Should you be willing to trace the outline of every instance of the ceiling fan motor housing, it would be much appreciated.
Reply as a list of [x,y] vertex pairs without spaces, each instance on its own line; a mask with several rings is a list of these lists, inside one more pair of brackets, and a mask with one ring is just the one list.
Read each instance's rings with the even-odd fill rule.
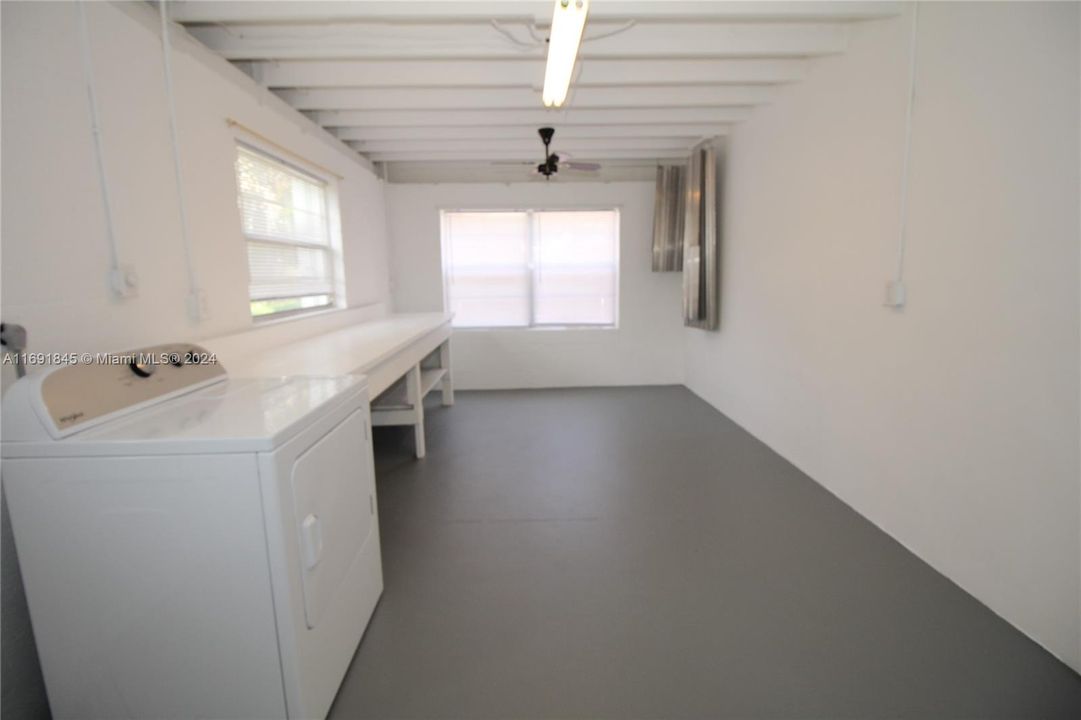
[[537,171],[548,179],[554,174],[558,172],[558,165],[559,159],[558,155],[549,152],[549,145],[554,135],[555,129],[551,127],[540,127],[538,132],[544,144],[546,160],[537,166]]

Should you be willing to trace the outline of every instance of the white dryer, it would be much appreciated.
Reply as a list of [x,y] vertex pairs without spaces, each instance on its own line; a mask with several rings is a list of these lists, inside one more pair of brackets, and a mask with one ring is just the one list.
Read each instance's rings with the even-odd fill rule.
[[326,715],[383,588],[366,383],[362,377],[233,380],[196,345],[163,345],[22,378],[3,398],[3,478],[33,626],[53,715],[58,718],[322,718]]

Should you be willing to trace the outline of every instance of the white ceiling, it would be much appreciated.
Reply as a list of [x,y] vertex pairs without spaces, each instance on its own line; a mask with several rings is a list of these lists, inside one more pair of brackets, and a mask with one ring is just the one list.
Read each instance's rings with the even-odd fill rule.
[[564,109],[546,111],[541,101],[547,33],[553,6],[549,0],[367,0],[348,2],[204,2],[181,0],[169,3],[170,16],[200,40],[374,162],[385,163],[392,179],[453,179],[458,175],[490,175],[495,179],[527,179],[532,166],[512,161],[542,161],[544,152],[535,130],[544,124],[556,127],[553,149],[583,161],[598,161],[609,167],[652,169],[658,162],[679,160],[701,139],[723,136],[755,106],[770,102],[783,84],[800,81],[814,57],[846,51],[849,23],[898,14],[898,2],[727,2],[695,0],[593,0],[572,88]]

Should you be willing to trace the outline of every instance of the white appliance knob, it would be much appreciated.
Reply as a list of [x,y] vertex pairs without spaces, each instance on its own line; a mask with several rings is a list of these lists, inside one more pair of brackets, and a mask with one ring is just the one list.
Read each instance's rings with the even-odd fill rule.
[[138,358],[132,360],[129,366],[133,373],[138,376],[144,378],[150,377],[155,371],[155,366],[151,363]]

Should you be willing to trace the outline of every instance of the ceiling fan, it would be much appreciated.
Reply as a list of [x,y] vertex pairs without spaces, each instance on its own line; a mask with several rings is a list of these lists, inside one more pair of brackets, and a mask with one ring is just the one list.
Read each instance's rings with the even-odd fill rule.
[[[538,133],[544,145],[544,154],[545,160],[541,163],[536,165],[536,173],[543,176],[548,180],[562,168],[568,170],[574,170],[588,172],[599,171],[602,166],[598,163],[570,161],[570,155],[563,153],[551,152],[550,145],[556,129],[549,127],[542,127],[538,129]],[[510,162],[511,163],[496,162],[495,164],[533,165],[532,161]]]
[[553,174],[558,172],[561,164],[565,169],[587,171],[598,171],[601,166],[597,163],[575,162],[568,160],[568,156],[550,152],[550,144],[555,132],[553,127],[542,127],[537,129],[545,148],[545,161],[537,166],[537,172],[549,180]]

